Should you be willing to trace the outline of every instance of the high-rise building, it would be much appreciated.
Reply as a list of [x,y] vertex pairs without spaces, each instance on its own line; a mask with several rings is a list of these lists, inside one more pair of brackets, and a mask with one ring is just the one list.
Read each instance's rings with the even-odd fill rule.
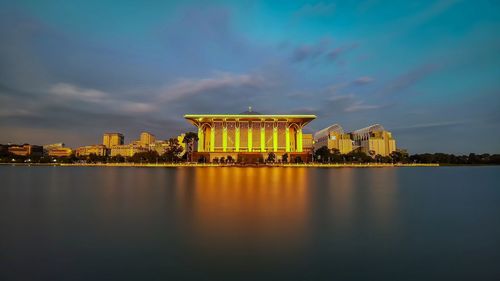
[[148,147],[156,141],[156,137],[152,134],[148,132],[142,132],[140,135],[140,145],[144,147]]
[[123,145],[124,143],[124,138],[123,134],[119,133],[105,133],[103,136],[103,145],[109,148],[113,146],[119,145]]
[[315,133],[314,136],[314,146],[315,150],[325,146],[330,150],[334,149],[338,150],[342,154],[347,154],[353,150],[353,142],[349,134],[345,134],[343,129],[339,124],[334,124]]
[[357,146],[361,149],[361,151],[371,156],[379,155],[383,156],[387,156],[394,151],[396,151],[396,144],[395,140],[392,136],[391,132],[385,130],[383,126],[378,124],[377,124],[351,132],[351,134],[355,144]]

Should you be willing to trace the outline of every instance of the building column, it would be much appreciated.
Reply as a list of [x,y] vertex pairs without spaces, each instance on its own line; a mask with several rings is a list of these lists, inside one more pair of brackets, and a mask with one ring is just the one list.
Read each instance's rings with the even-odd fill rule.
[[224,120],[223,125],[223,134],[222,138],[223,152],[226,152],[227,148],[227,124]]
[[303,152],[302,135],[302,126],[300,126],[297,131],[297,150],[295,151],[299,152]]
[[286,148],[285,149],[286,152],[290,152],[290,136],[288,124],[286,124],[285,133]]
[[273,124],[273,151],[276,152],[277,152],[278,148],[278,124],[279,123],[275,122]]
[[235,127],[235,151],[238,152],[239,152],[240,148],[240,125],[239,120],[236,120]]
[[210,152],[214,152],[215,146],[215,124],[212,123],[212,126],[210,132]]
[[249,122],[247,135],[248,137],[247,142],[248,148],[248,152],[252,152],[252,124],[253,123]]
[[198,128],[198,152],[203,152],[204,150],[204,133],[202,128],[202,124],[200,124],[200,126]]
[[265,122],[261,122],[260,131],[260,140],[261,148],[261,152],[265,152],[265,144],[266,146],[265,139]]

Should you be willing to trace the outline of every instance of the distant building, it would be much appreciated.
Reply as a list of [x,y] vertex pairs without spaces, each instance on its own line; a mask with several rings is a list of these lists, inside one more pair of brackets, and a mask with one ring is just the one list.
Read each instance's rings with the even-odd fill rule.
[[109,150],[109,156],[117,156],[130,157],[134,155],[136,153],[149,151],[148,147],[139,146],[137,145],[129,144],[127,145],[120,145],[112,146]]
[[139,143],[144,147],[148,147],[156,141],[156,137],[152,134],[148,132],[143,132],[140,134],[140,138]]
[[67,157],[71,156],[73,152],[71,148],[63,147],[59,148],[53,148],[49,150],[48,151],[48,156],[55,157]]
[[325,146],[329,149],[334,149],[338,150],[342,154],[347,154],[353,150],[353,142],[350,135],[345,133],[342,127],[338,124],[334,124],[315,133],[314,136],[314,146],[315,150]]
[[50,150],[64,148],[65,146],[65,144],[61,142],[62,143],[56,143],[43,145],[43,154],[45,155],[49,155],[49,152]]
[[107,154],[107,149],[105,145],[90,145],[88,146],[84,146],[76,148],[75,153],[76,156],[87,156],[91,154],[94,154],[98,156],[106,156]]
[[351,134],[353,140],[356,146],[360,148],[361,151],[371,156],[379,155],[383,156],[387,156],[394,151],[396,151],[396,144],[395,140],[392,136],[391,132],[385,130],[383,126],[378,124],[376,124],[365,128],[354,131]]
[[109,148],[113,146],[119,145],[123,145],[124,143],[124,138],[123,134],[119,133],[105,133],[103,136],[103,145]]
[[15,155],[20,156],[42,156],[43,154],[43,146],[25,144],[23,145],[10,145],[8,148],[8,152]]

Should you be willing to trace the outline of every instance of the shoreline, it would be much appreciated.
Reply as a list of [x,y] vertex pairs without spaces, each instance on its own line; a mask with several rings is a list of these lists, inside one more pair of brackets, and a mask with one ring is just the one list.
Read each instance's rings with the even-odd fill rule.
[[[50,166],[73,167],[136,167],[159,168],[188,167],[225,167],[248,168],[262,168],[266,167],[271,168],[286,168],[290,167],[299,168],[303,167],[320,168],[376,168],[399,167],[434,167],[446,166],[448,165],[433,164],[401,164],[379,163],[342,163],[334,164],[336,163],[328,164],[313,163],[301,164],[258,164],[250,165],[228,164],[211,164],[189,163],[161,163],[157,164],[153,163],[142,164],[138,163],[102,163],[88,164],[78,163],[74,164],[66,163],[0,163],[0,165],[19,166]],[[463,165],[466,166],[473,166],[471,165]]]

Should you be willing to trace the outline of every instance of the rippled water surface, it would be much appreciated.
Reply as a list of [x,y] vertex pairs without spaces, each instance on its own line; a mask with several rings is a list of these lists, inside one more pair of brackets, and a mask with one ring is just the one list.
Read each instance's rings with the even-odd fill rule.
[[0,280],[500,280],[500,167],[380,168],[363,169],[359,168],[326,169],[316,168],[133,168],[63,167],[20,167],[0,166]]

